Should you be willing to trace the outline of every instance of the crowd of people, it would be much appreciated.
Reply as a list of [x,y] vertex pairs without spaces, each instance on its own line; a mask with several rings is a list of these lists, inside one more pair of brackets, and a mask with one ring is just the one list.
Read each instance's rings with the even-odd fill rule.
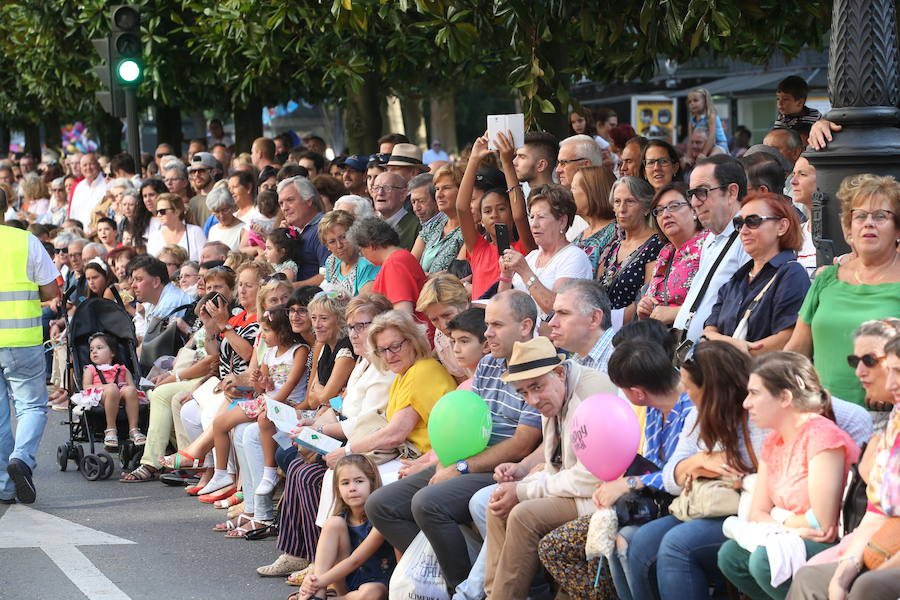
[[[61,164],[0,164],[0,176],[20,170],[19,181],[0,178],[0,202],[7,218],[0,242],[26,228],[45,250],[34,283],[40,294],[47,377],[56,387],[49,404],[65,409],[76,391],[106,410],[105,448],[119,449],[115,415],[124,406],[130,442],[144,450],[138,467],[121,474],[121,483],[167,482],[228,513],[213,530],[228,538],[277,538],[278,554],[256,573],[300,586],[292,598],[386,598],[398,559],[424,534],[449,598],[719,598],[736,592],[751,598],[895,599],[900,593],[900,408],[900,182],[864,173],[845,179],[837,195],[849,254],[817,267],[809,222],[816,170],[800,154],[806,143],[822,146],[832,129],[804,106],[806,90],[790,77],[779,88],[779,116],[761,144],[731,150],[706,90],[691,93],[689,141],[685,153],[661,139],[644,139],[609,110],[572,112],[572,135],[561,140],[546,132],[528,132],[519,148],[508,135],[478,139],[457,159],[432,146],[429,165],[402,134],[385,135],[374,153],[325,159],[323,140],[256,139],[249,154],[232,155],[220,127],[212,140],[192,140],[185,158],[163,143],[137,173],[130,156],[71,155]],[[602,480],[579,459],[570,430],[577,408],[598,393],[627,399],[641,424],[640,450],[622,476]],[[65,379],[67,314],[91,297],[120,303],[133,319],[145,381],[123,368],[110,332],[91,335],[88,364],[74,389]],[[472,390],[488,406],[492,428],[486,450],[449,464],[439,462],[429,436],[429,418],[437,401],[456,389]],[[34,434],[26,451],[10,461],[0,501],[33,501]],[[285,433],[270,410],[289,406],[298,426]],[[585,551],[597,535],[611,543],[601,556]],[[334,447],[311,451],[309,435],[334,440]],[[138,427],[141,404],[149,404],[149,429]]]

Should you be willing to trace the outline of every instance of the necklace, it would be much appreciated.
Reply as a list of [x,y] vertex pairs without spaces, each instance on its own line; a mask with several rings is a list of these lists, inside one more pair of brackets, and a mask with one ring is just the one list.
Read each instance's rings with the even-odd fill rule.
[[871,283],[867,283],[862,280],[859,274],[860,267],[854,268],[854,277],[858,284],[875,285],[881,281],[889,272],[894,266],[896,262],[897,258],[897,253],[895,252],[892,260],[890,266],[883,270],[882,274],[875,281]]

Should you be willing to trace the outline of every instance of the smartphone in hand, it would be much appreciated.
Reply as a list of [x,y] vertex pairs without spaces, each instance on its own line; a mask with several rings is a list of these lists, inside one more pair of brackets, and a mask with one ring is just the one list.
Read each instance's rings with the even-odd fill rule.
[[501,223],[498,223],[494,225],[495,230],[496,242],[498,249],[498,254],[503,257],[505,250],[510,248],[509,233],[507,226]]

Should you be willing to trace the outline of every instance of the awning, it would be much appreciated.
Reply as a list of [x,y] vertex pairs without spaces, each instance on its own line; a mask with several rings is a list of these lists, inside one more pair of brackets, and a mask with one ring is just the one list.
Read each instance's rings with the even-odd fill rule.
[[765,90],[770,91],[777,87],[777,83],[789,75],[800,75],[809,82],[814,82],[823,69],[817,69],[801,71],[795,70],[784,70],[776,72],[731,76],[709,82],[704,85],[666,93],[669,97],[684,97],[697,87],[704,87],[713,95],[727,95]]

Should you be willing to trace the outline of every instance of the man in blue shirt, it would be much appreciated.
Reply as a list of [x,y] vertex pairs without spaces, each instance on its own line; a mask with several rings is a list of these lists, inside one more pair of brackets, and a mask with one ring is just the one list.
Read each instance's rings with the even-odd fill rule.
[[492,434],[486,451],[444,467],[434,463],[372,493],[366,504],[366,513],[373,524],[398,551],[404,552],[421,529],[425,533],[434,550],[445,579],[451,591],[469,576],[471,565],[465,540],[459,525],[473,521],[469,511],[469,500],[475,492],[494,483],[494,469],[501,463],[518,462],[534,451],[541,441],[541,420],[538,411],[526,404],[513,387],[500,381],[515,342],[531,340],[537,316],[537,308],[532,298],[522,291],[510,290],[496,295],[487,305],[485,317],[487,328],[485,334],[490,351],[479,363],[473,380],[472,391],[482,397],[490,409],[492,420]]
[[279,204],[281,208],[286,226],[296,228],[300,246],[298,268],[294,287],[300,287],[310,285],[319,285],[325,277],[319,272],[330,252],[320,243],[318,232],[318,224],[321,219],[323,207],[321,199],[315,187],[308,178],[296,176],[281,181],[277,186]]

